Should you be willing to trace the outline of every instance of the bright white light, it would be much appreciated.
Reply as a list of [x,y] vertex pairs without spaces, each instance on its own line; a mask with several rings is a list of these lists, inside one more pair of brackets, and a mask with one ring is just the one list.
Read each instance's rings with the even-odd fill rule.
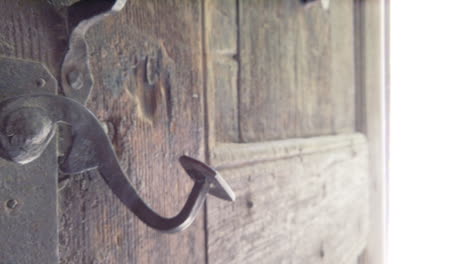
[[403,0],[393,0],[391,4],[391,85],[390,176],[389,240],[389,264],[397,264],[468,263],[468,90],[468,5],[467,1]]

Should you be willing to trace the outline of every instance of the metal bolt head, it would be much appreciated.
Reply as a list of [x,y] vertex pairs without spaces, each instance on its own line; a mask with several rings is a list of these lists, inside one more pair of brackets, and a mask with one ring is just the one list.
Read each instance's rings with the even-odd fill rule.
[[71,70],[67,75],[67,81],[70,86],[71,87],[76,90],[78,90],[82,88],[84,83],[82,73],[77,70]]
[[18,205],[18,201],[14,199],[10,199],[12,200],[8,200],[6,203],[7,207],[10,209],[15,209]]
[[3,126],[0,132],[0,146],[2,150],[0,153],[0,157],[21,164],[26,164],[38,158],[46,148],[53,136],[54,123],[43,109],[36,107],[25,107],[12,111],[2,118]]
[[46,84],[46,80],[45,80],[41,78],[36,81],[36,86],[39,88],[41,88],[45,86]]

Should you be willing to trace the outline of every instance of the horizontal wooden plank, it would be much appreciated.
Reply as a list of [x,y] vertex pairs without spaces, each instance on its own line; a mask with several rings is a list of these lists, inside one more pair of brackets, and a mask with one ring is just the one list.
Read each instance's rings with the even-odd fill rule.
[[300,138],[252,143],[245,144],[227,143],[218,144],[211,152],[211,157],[212,163],[220,169],[228,167],[234,167],[271,160],[283,159],[289,157],[312,154],[346,147],[346,146],[353,147],[365,144],[366,140],[361,134],[357,133],[332,136],[326,136],[307,138]]
[[213,199],[208,201],[207,223],[208,227],[208,254],[210,263],[355,263],[366,244],[368,220],[367,142],[360,134],[347,135],[278,141],[250,144],[222,144],[213,151],[212,162],[232,186],[238,196],[237,202],[231,204]]

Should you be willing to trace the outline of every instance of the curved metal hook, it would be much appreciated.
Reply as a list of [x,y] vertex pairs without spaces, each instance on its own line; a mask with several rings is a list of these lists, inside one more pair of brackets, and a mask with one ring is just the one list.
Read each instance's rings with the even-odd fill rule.
[[162,217],[149,207],[141,198],[131,184],[119,164],[117,157],[107,136],[95,115],[80,103],[69,98],[53,95],[42,94],[36,95],[22,96],[8,99],[0,103],[0,157],[22,164],[29,163],[40,156],[52,138],[55,132],[55,124],[62,122],[71,125],[73,141],[72,146],[64,161],[61,165],[61,170],[66,173],[79,173],[93,169],[97,169],[115,195],[140,219],[149,226],[160,231],[171,233],[183,230],[191,224],[202,206],[208,193],[229,201],[235,201],[235,194],[228,185],[217,172],[203,163],[187,156],[182,156],[179,160],[185,170],[195,182],[192,190],[182,210],[173,218]]
[[61,85],[66,96],[85,104],[93,87],[94,82],[88,59],[88,45],[85,38],[87,31],[94,25],[101,21],[105,18],[122,10],[128,0],[83,0],[74,4],[68,8],[69,20],[69,24],[72,29],[69,40],[69,48],[64,58],[61,71]]

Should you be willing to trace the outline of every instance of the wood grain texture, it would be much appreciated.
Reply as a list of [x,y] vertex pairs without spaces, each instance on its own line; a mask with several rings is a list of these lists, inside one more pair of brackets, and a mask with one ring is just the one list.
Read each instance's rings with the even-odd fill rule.
[[[203,152],[204,138],[202,74],[201,7],[200,1],[157,1],[135,0],[128,3],[121,13],[108,19],[90,30],[87,37],[89,41],[91,66],[95,79],[95,86],[87,106],[96,114],[106,128],[125,171],[142,197],[159,213],[165,216],[173,216],[181,209],[189,193],[193,183],[178,164],[178,157],[184,153],[199,158]],[[188,230],[174,235],[161,234],[145,226],[119,202],[99,176],[94,173],[88,173],[71,179],[61,193],[63,204],[61,223],[61,262],[69,263],[203,263],[205,259],[205,239],[202,213]]]
[[[367,243],[369,207],[368,202],[368,181],[367,144],[361,135],[326,136],[322,135],[352,133],[355,129],[354,15],[353,1],[332,1],[328,10],[323,10],[318,2],[304,6],[298,1],[231,1],[207,0],[205,6],[205,26],[209,157],[211,164],[217,167],[232,186],[239,197],[235,204],[225,204],[216,200],[209,200],[207,212],[208,242],[208,263],[357,263]],[[292,138],[296,139],[262,142],[266,140]],[[298,138],[305,136],[320,136],[313,138]]]
[[238,196],[236,203],[229,204],[216,200],[208,200],[208,245],[209,263],[328,263],[332,264],[355,263],[366,245],[368,230],[368,166],[367,143],[361,134],[346,135],[245,144],[221,144],[213,150],[211,157],[212,161],[231,185]]
[[[193,184],[178,165],[177,158],[183,153],[198,157],[205,153],[203,98],[206,102],[209,139],[209,158],[233,187],[239,198],[234,205],[213,199],[208,200],[207,238],[202,215],[187,231],[173,235],[160,234],[146,227],[120,203],[96,173],[88,173],[61,180],[60,201],[60,263],[206,263],[259,263],[355,263],[366,242],[368,232],[367,143],[360,135],[349,135],[252,143],[267,140],[354,132],[355,102],[352,36],[353,24],[352,0],[331,1],[329,10],[322,10],[319,2],[304,6],[299,1],[279,0],[221,0],[159,1],[131,0],[123,12],[94,27],[88,35],[95,87],[88,105],[98,116],[107,130],[125,170],[141,195],[161,214],[171,216],[179,211]],[[22,0],[0,0],[0,54],[43,62],[57,77],[66,47],[67,35],[64,20],[46,1]],[[206,98],[203,91],[203,76],[206,81]],[[229,142],[249,142],[249,144],[229,144]]]
[[206,61],[208,118],[211,147],[218,142],[251,142],[274,139],[329,134],[349,133],[354,131],[355,115],[354,62],[353,1],[333,1],[328,10],[323,10],[318,2],[304,6],[298,1],[233,1],[207,0],[205,4],[205,23]]
[[356,108],[360,107],[355,100],[356,95],[355,80],[356,73],[354,39],[355,41],[354,6],[354,0],[347,0],[345,1],[330,1],[329,14],[330,12],[331,34],[331,38],[330,42],[331,48],[331,93],[333,96],[332,108],[333,116],[333,133],[339,134],[355,132]]
[[7,56],[36,61],[45,65],[51,72],[56,77],[67,45],[67,33],[65,25],[60,15],[56,12],[54,8],[42,1],[20,0],[16,1],[12,0],[0,0],[0,55]]
[[212,132],[214,136],[210,138],[210,146],[214,145],[216,141],[221,142],[239,142],[239,124],[238,91],[238,78],[239,68],[237,38],[238,40],[237,13],[237,0],[206,0],[204,8],[205,12],[205,21],[204,25],[205,31],[206,76],[207,94],[207,98],[206,102],[208,110],[208,130]]
[[242,142],[251,142],[275,139],[333,134],[354,131],[354,87],[352,31],[353,23],[352,1],[333,1],[328,10],[323,9],[319,2],[307,5],[307,9],[300,1],[276,0],[262,1],[239,1],[239,50],[240,72],[239,86],[240,136]]

